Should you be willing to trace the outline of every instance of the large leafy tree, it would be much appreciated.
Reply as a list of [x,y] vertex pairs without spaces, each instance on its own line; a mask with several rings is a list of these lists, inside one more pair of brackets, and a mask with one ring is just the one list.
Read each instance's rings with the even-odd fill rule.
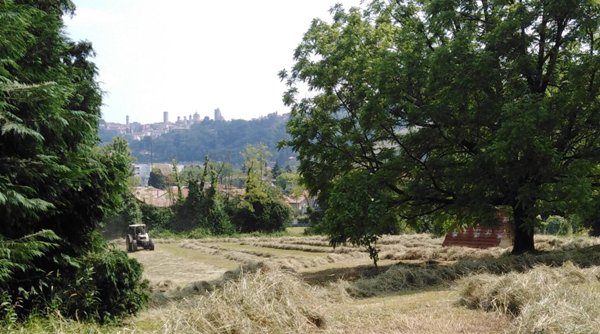
[[[15,310],[24,315],[30,312],[49,312],[62,298],[65,314],[105,318],[113,315],[135,311],[136,307],[125,310],[118,309],[113,303],[124,303],[121,297],[141,302],[135,306],[140,308],[144,299],[140,294],[141,267],[121,255],[108,252],[103,242],[97,236],[97,231],[104,216],[119,205],[127,188],[127,180],[131,171],[131,161],[124,141],[118,141],[104,148],[97,148],[97,129],[100,116],[101,92],[95,79],[96,68],[89,58],[95,54],[89,42],[73,42],[64,35],[62,17],[74,13],[74,4],[68,0],[1,0],[0,5],[0,244],[0,248],[6,249],[33,239],[37,245],[27,255],[28,247],[20,247],[22,256],[15,257],[15,252],[4,252],[1,261],[16,264],[9,277],[2,280],[0,288],[3,292],[2,308],[12,303]],[[132,275],[120,282],[97,271],[111,260],[111,265],[129,267],[133,272],[123,271],[123,275]],[[85,294],[66,294],[83,281],[96,283],[95,287],[88,286]],[[98,306],[114,308],[114,312],[99,310]],[[52,247],[37,247],[51,241]],[[26,265],[20,265],[20,259],[27,259]],[[86,295],[90,298],[77,305]],[[86,263],[92,258],[98,259],[93,263]],[[6,310],[0,309],[0,316]]]
[[[355,170],[368,174],[374,183],[382,186],[369,191],[385,193],[385,202],[406,219],[427,215],[446,215],[466,224],[491,219],[499,205],[511,209],[515,235],[513,253],[520,253],[534,250],[533,234],[537,215],[553,212],[567,213],[584,209],[598,182],[597,166],[600,155],[600,54],[600,6],[592,0],[549,1],[463,0],[400,0],[391,2],[375,1],[365,8],[346,11],[340,6],[334,7],[332,23],[315,19],[295,53],[295,64],[289,73],[281,72],[290,87],[283,100],[293,108],[288,130],[292,138],[286,143],[300,154],[300,170],[312,192],[328,199],[338,179]],[[297,99],[298,86],[305,83],[313,93],[308,97]],[[330,207],[343,205],[338,201],[324,201]],[[354,224],[351,216],[344,223]]]

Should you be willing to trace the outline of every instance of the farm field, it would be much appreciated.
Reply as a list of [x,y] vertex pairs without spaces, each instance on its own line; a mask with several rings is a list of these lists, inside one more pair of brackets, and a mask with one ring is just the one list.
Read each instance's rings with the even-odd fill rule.
[[[479,305],[465,290],[470,278],[477,280],[482,275],[500,274],[521,275],[512,272],[527,272],[529,268],[545,264],[557,267],[579,265],[594,270],[600,261],[588,252],[599,253],[594,245],[600,244],[600,239],[585,237],[575,238],[540,237],[535,241],[542,254],[520,257],[506,256],[507,249],[496,248],[481,250],[459,247],[441,248],[442,239],[426,235],[385,236],[380,242],[379,270],[375,269],[366,252],[354,247],[330,248],[325,237],[307,237],[303,236],[226,238],[183,240],[158,240],[155,252],[143,251],[129,254],[143,263],[153,293],[151,307],[125,323],[117,332],[194,333],[243,332],[390,333],[520,333],[519,328],[523,326],[516,314],[500,311],[500,307]],[[592,279],[592,290],[600,291],[599,281]],[[547,331],[554,334],[562,331]]]

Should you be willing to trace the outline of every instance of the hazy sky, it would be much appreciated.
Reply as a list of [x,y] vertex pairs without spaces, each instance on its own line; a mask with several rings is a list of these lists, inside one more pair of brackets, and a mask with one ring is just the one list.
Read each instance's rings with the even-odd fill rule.
[[162,121],[163,111],[169,111],[169,121],[175,121],[176,117],[193,114],[197,111],[200,115],[213,117],[213,110],[218,107],[226,119],[251,119],[277,111],[280,115],[289,111],[280,100],[286,86],[277,77],[278,70],[291,67],[293,52],[314,17],[330,19],[329,9],[336,3],[342,3],[345,8],[359,5],[361,0],[240,0],[218,1],[190,0],[73,0],[77,6],[76,15],[71,19],[66,18],[67,31],[71,38],[77,40],[87,39],[92,42],[97,55],[94,61],[98,67],[102,90],[106,92],[104,97],[103,118],[108,121],[124,123],[127,114],[131,121],[146,123]]

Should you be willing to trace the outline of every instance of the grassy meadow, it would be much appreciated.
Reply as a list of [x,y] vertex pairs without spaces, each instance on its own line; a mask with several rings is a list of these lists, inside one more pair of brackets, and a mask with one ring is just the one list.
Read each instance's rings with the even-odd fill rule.
[[33,320],[21,327],[9,328],[14,333],[351,333],[596,333],[600,320],[600,239],[587,237],[560,237],[540,236],[536,239],[539,255],[510,256],[507,249],[497,248],[482,250],[459,247],[441,247],[443,239],[427,235],[385,236],[378,244],[381,250],[379,268],[375,269],[364,249],[348,246],[331,248],[326,238],[319,236],[302,236],[300,231],[294,231],[287,236],[158,240],[155,252],[141,251],[129,254],[144,265],[146,278],[150,281],[151,304],[145,311],[118,324],[103,325],[85,324],[63,319],[58,315],[52,320]]

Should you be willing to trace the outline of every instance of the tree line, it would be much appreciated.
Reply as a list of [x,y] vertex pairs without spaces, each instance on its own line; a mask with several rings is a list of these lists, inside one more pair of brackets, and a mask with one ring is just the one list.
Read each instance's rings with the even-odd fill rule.
[[[179,173],[175,160],[173,164],[173,173],[168,176],[176,190],[171,195],[174,199],[174,204],[169,207],[155,207],[149,204],[141,203],[130,194],[122,211],[107,220],[107,232],[121,237],[129,224],[146,223],[153,233],[176,233],[196,237],[256,232],[268,233],[282,231],[291,223],[293,209],[284,201],[283,194],[286,191],[272,185],[271,169],[265,168],[266,158],[266,147],[249,145],[244,152],[245,159],[244,166],[245,174],[242,181],[244,188],[243,194],[223,194],[222,189],[227,187],[222,177],[226,163],[212,162],[206,157],[202,167],[192,166]],[[166,177],[157,171],[154,178],[158,183],[167,186]],[[296,181],[279,181],[287,187],[289,191],[298,186]],[[187,196],[183,196],[184,187],[187,191]]]
[[[282,165],[286,165],[288,157],[296,155],[288,147],[280,150],[276,147],[278,142],[287,138],[286,125],[289,115],[280,115],[273,113],[266,116],[250,120],[241,120],[219,121],[206,119],[193,125],[188,129],[172,131],[155,138],[148,136],[136,141],[129,135],[122,136],[128,140],[132,153],[137,163],[168,162],[174,159],[181,162],[202,162],[205,156],[210,156],[212,160],[226,162],[239,167],[245,162],[239,153],[249,144],[255,145],[262,144],[266,145],[272,159]],[[100,137],[108,143],[112,138],[122,134],[112,133],[108,130],[100,129]]]

